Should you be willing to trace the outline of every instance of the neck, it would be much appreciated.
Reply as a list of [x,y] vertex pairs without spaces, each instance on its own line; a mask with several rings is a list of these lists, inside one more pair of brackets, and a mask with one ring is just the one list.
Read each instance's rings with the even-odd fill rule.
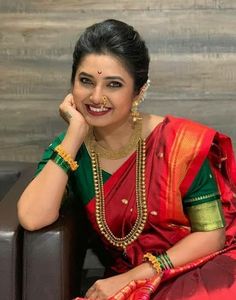
[[111,149],[115,151],[127,145],[134,129],[134,125],[133,125],[131,120],[129,119],[119,124],[114,124],[113,126],[103,127],[94,127],[94,135],[96,140],[98,144],[107,149]]

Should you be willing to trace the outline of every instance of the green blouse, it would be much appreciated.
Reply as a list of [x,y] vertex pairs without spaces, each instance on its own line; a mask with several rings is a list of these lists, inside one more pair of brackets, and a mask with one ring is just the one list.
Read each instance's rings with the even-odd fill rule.
[[[192,231],[209,231],[224,227],[225,223],[221,205],[220,196],[217,185],[210,167],[208,159],[206,159],[187,193],[183,199],[183,208],[190,221]],[[77,155],[76,159],[79,164],[79,168],[74,172],[70,174],[68,181],[67,188],[73,192],[83,203],[85,205],[93,198],[95,194],[93,180],[92,167],[90,157],[84,144],[83,143]],[[55,139],[48,147],[45,151],[39,164],[36,173],[36,175],[42,170],[45,165],[51,158],[54,152],[55,147],[61,143],[65,134],[64,132],[55,138]],[[103,182],[105,183],[111,175],[103,170],[102,169]]]

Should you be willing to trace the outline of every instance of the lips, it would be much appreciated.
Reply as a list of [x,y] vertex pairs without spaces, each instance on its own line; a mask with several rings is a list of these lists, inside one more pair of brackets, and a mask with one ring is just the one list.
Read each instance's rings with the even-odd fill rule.
[[91,115],[98,116],[103,115],[107,113],[111,110],[111,108],[103,107],[101,106],[97,107],[90,105],[86,105],[87,110]]

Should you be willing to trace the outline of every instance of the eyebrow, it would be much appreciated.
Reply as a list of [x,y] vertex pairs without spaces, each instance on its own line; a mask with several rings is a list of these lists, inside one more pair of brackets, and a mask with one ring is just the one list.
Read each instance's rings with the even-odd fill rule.
[[[122,77],[118,76],[108,76],[103,79],[108,80],[117,80],[117,79],[123,82],[124,83],[125,83],[124,79]],[[90,78],[94,78],[92,75],[85,72],[81,72],[80,74],[79,72],[79,76],[86,76]]]

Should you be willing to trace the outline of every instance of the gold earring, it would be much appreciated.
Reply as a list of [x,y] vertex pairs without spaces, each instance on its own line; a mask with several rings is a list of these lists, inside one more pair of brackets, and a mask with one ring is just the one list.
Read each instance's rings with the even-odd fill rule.
[[139,112],[138,111],[138,106],[140,102],[137,100],[132,103],[131,113],[132,119],[134,123],[138,121],[138,120],[142,120],[142,119]]
[[147,81],[141,89],[139,96],[139,98],[133,102],[131,110],[131,113],[132,119],[134,123],[139,120],[142,120],[142,116],[141,118],[139,111],[138,113],[138,105],[142,102],[143,102],[145,98],[145,94],[147,90],[150,85],[150,80],[148,79]]

